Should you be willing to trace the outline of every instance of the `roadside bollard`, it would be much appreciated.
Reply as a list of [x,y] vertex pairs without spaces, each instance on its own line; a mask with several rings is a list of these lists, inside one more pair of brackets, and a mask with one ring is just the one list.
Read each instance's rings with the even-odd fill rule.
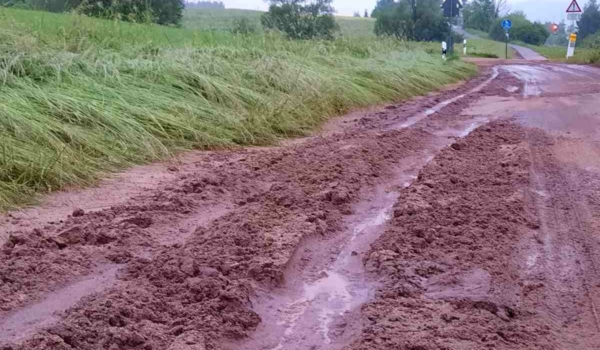
[[447,44],[444,40],[442,43],[442,58],[445,62],[446,59],[447,51]]

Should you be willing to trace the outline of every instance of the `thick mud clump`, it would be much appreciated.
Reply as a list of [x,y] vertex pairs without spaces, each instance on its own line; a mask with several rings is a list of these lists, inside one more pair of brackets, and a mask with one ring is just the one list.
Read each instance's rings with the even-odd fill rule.
[[540,226],[530,210],[526,197],[531,162],[523,128],[507,122],[496,122],[480,128],[464,139],[443,150],[423,169],[414,183],[402,191],[388,229],[373,245],[365,262],[367,269],[384,277],[384,286],[378,292],[375,300],[364,306],[362,312],[366,323],[361,336],[348,349],[525,349],[552,349],[547,340],[551,337],[548,325],[535,317],[535,312],[519,301],[526,289],[520,284],[519,267],[513,258],[517,242],[526,230]]
[[[0,296],[10,301],[8,312],[20,304],[14,297],[15,290],[28,294],[28,300],[34,300],[43,292],[56,289],[66,282],[99,266],[101,262],[123,264],[116,286],[83,299],[64,314],[61,321],[30,337],[19,345],[8,345],[3,349],[217,349],[221,339],[240,339],[255,329],[261,318],[252,310],[251,297],[255,288],[279,285],[283,280],[283,272],[300,242],[313,235],[326,236],[339,230],[342,216],[352,214],[352,204],[358,200],[363,189],[370,188],[391,174],[397,162],[423,148],[430,135],[420,130],[401,131],[348,133],[327,138],[316,138],[301,145],[279,149],[234,152],[214,155],[209,171],[182,175],[178,180],[135,199],[135,203],[90,213],[80,213],[33,235],[24,243],[14,238],[5,245],[3,258],[11,264],[0,265],[0,274],[11,283]],[[168,240],[170,225],[202,214],[203,208],[227,201],[229,209],[216,219],[200,226],[184,240]],[[56,262],[52,270],[35,271],[35,267]],[[30,254],[14,253],[27,244]],[[33,272],[21,277],[19,270]]]

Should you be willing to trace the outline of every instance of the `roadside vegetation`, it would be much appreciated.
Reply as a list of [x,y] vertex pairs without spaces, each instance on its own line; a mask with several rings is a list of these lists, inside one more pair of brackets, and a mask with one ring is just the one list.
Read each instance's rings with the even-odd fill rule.
[[565,22],[557,23],[558,29],[555,33],[549,33],[548,29],[553,23],[531,23],[522,12],[503,13],[502,8],[506,9],[506,2],[502,0],[474,0],[467,3],[463,12],[465,31],[482,38],[488,38],[500,42],[505,40],[504,30],[500,27],[500,22],[505,18],[512,19],[513,27],[510,32],[512,43],[531,48],[551,60],[556,61],[584,64],[600,64],[600,9],[597,0],[591,0],[585,5],[582,17],[578,24],[578,33],[577,45],[574,57],[566,59],[568,36],[576,29],[567,26]]
[[343,20],[332,39],[289,40],[284,34],[257,26],[257,32],[234,33],[235,18],[231,20],[215,19],[215,26],[225,30],[214,30],[194,22],[191,10],[184,13],[183,28],[93,18],[76,13],[61,14],[0,7],[0,64],[2,100],[0,104],[0,208],[5,209],[28,203],[38,194],[71,186],[91,185],[107,172],[136,164],[162,159],[181,150],[270,144],[283,137],[306,135],[331,117],[374,104],[406,99],[473,75],[476,69],[459,61],[443,62],[439,56],[439,43],[421,43],[376,36],[364,28],[373,28],[375,21],[368,19],[349,19],[345,35]]
[[[505,50],[505,44],[495,41],[484,39],[467,39],[467,56],[475,57],[492,58],[505,58],[506,53]],[[513,50],[509,48],[508,53],[508,59],[513,58]],[[462,54],[462,45],[458,46],[457,47],[456,51]],[[459,46],[461,49],[458,49]]]

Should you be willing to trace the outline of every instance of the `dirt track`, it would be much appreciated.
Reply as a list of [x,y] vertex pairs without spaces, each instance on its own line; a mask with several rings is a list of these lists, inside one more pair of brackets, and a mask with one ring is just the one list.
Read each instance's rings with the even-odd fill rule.
[[112,180],[99,189],[55,195],[40,207],[9,215],[0,231],[0,349],[236,349],[259,350],[282,349],[594,349],[600,347],[600,241],[597,233],[600,222],[600,134],[600,70],[577,66],[540,64],[486,67],[480,77],[437,94],[338,119],[326,127],[322,135],[286,143],[282,147],[192,154],[175,163],[138,168],[121,180]]

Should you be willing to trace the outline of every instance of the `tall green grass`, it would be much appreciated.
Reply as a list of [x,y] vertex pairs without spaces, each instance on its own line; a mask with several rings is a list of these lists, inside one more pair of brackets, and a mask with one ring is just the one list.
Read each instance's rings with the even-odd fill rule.
[[343,114],[351,109],[389,101],[406,99],[474,74],[474,68],[461,62],[442,62],[437,54],[437,44],[402,43],[391,40],[345,37],[332,41],[290,41],[275,34],[239,36],[223,31],[200,31],[91,19],[87,17],[7,9],[0,9],[0,208],[5,209],[29,203],[36,194],[64,188],[70,185],[83,186],[92,184],[107,172],[135,164],[161,159],[181,150],[269,144],[283,137],[306,135],[332,116]]

